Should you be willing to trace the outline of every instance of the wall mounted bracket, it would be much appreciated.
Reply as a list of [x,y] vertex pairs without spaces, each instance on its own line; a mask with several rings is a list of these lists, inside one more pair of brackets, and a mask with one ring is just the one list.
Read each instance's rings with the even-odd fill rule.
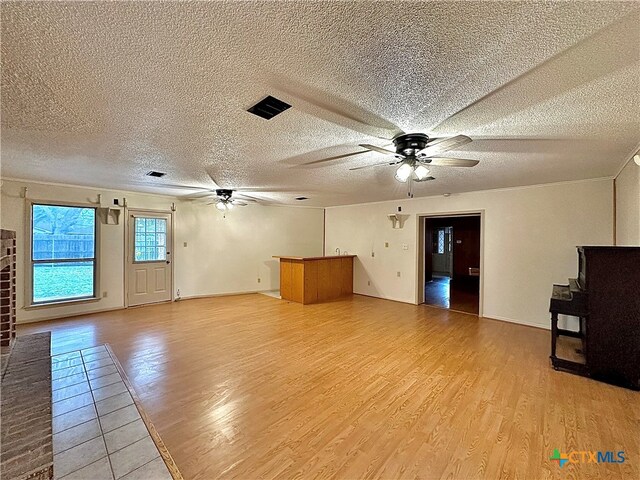
[[388,214],[387,217],[391,220],[393,229],[402,229],[406,220],[409,216],[410,215],[396,214]]

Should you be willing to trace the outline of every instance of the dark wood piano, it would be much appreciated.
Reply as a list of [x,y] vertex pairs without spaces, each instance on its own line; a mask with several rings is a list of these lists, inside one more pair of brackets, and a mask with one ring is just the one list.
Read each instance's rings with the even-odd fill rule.
[[[551,360],[554,368],[634,389],[640,391],[640,247],[612,247],[584,246],[578,248],[578,278],[569,280],[569,285],[554,285],[550,305],[552,331]],[[558,358],[556,354],[558,337],[563,335],[580,338],[583,346],[579,351],[584,357],[584,363]],[[558,328],[558,314],[578,317],[580,327],[578,332]]]

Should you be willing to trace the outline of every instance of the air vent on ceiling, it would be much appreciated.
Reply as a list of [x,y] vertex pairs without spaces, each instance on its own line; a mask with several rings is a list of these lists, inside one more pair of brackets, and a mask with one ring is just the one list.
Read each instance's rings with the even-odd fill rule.
[[268,120],[283,112],[292,106],[272,96],[267,96],[267,97],[248,109],[247,111],[260,117]]
[[300,196],[302,197],[296,197],[295,200],[299,201],[303,201],[308,199],[308,197]]
[[166,175],[166,173],[155,171],[151,171],[147,173],[146,172],[146,176],[155,177],[162,177]]

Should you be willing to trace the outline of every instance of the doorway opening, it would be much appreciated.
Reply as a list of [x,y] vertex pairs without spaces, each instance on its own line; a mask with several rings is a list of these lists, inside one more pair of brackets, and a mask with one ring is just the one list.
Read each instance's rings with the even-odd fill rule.
[[422,227],[423,249],[422,261],[423,279],[422,303],[439,307],[478,315],[480,310],[481,215],[477,214],[429,217],[423,217]]

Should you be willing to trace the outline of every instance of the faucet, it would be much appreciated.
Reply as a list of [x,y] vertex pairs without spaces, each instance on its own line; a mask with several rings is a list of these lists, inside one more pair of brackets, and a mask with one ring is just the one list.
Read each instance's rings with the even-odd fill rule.
[[340,254],[340,250],[341,249],[337,248],[335,250],[337,256],[341,255]]

